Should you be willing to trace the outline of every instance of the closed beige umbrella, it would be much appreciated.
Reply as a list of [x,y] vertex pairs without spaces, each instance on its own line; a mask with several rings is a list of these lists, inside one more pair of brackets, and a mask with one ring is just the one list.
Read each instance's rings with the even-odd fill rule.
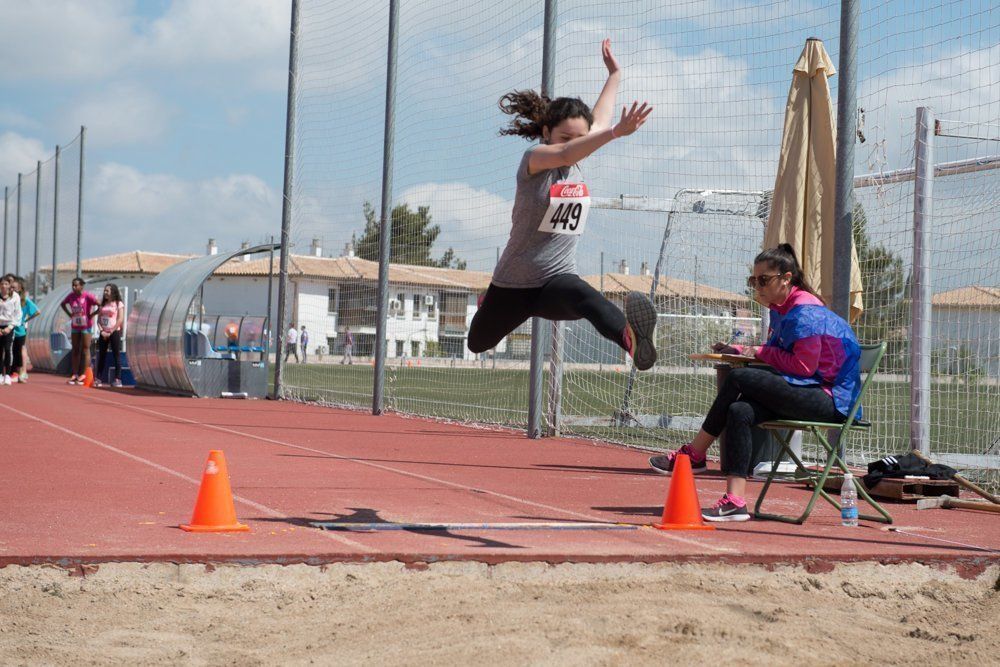
[[[836,131],[828,79],[837,72],[821,41],[817,39],[808,39],[793,72],[793,79],[787,101],[781,150],[763,247],[770,248],[782,243],[789,243],[795,250],[803,269],[806,279],[828,304],[832,303],[833,288],[836,163],[835,157]],[[851,273],[851,322],[855,321],[863,310],[861,278],[856,250],[852,244]]]

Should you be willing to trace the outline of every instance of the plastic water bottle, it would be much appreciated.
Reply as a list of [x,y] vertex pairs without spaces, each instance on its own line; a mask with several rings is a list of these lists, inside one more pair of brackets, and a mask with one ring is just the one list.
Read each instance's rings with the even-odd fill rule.
[[849,527],[856,527],[860,524],[858,520],[857,493],[853,476],[849,471],[844,476],[843,482],[840,493],[840,501],[842,525]]

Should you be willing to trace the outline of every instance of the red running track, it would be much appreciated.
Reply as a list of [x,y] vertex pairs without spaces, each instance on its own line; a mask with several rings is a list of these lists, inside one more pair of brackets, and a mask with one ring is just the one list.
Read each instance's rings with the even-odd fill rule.
[[[952,562],[973,573],[1000,560],[1000,520],[992,513],[959,510],[916,511],[912,505],[888,505],[901,532],[865,522],[859,529],[842,528],[835,510],[821,503],[805,527],[760,521],[723,525],[713,532],[539,530],[341,533],[310,528],[309,521],[336,520],[371,522],[624,522],[647,525],[660,517],[669,479],[650,472],[643,452],[593,442],[564,439],[527,440],[521,433],[478,429],[395,415],[382,416],[285,402],[185,399],[129,390],[98,390],[67,386],[61,378],[35,374],[29,384],[0,388],[0,421],[3,425],[4,482],[0,487],[0,564],[53,563],[69,566],[110,561],[325,563],[339,561],[398,560],[413,564],[442,560],[584,562],[701,560],[767,563],[800,563],[826,569],[832,562],[854,560]],[[177,527],[189,521],[208,449],[222,449],[226,453],[240,520],[252,527],[249,533],[189,534]],[[791,513],[807,500],[802,487],[780,486],[770,507]],[[716,472],[696,478],[701,504],[712,503],[724,490],[724,479]]]

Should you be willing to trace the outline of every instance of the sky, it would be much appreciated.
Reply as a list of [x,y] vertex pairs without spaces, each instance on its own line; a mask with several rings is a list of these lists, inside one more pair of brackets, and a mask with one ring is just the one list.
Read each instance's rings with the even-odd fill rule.
[[[224,250],[280,234],[290,5],[289,0],[24,0],[6,7],[0,33],[0,160],[0,185],[11,185],[87,127],[83,255],[94,256],[133,249],[198,254],[212,236]],[[833,0],[716,0],[603,2],[560,0],[556,92],[593,101],[604,79],[599,40],[609,35],[625,71],[618,102],[647,98],[657,109],[639,134],[609,147],[585,162],[584,173],[595,195],[671,198],[682,188],[760,191],[772,186],[791,71],[807,36],[820,36],[837,64],[839,3]],[[431,206],[432,217],[442,228],[435,255],[450,245],[475,268],[489,271],[507,236],[516,164],[527,143],[495,134],[505,120],[495,102],[506,91],[540,84],[542,3],[538,0],[468,3],[455,0],[407,0],[401,4],[393,202]],[[381,185],[387,1],[302,0],[292,241],[301,253],[314,236],[334,255],[363,227],[362,204],[378,202]],[[864,1],[859,56],[859,106],[865,107],[866,144],[858,144],[856,173],[910,166],[914,107],[929,103],[944,116],[988,134],[1000,115],[1000,10],[992,0],[940,0],[919,13],[903,0]],[[657,264],[683,279],[723,264],[739,275],[761,229],[752,216],[675,219],[671,246],[660,256],[666,214],[597,214],[580,249],[580,272],[597,273],[601,261]],[[965,258],[948,263],[958,275],[977,265],[976,280],[1000,282],[995,261],[981,267],[971,258],[1000,247],[997,227],[977,214],[947,218],[953,226],[940,242]],[[895,229],[906,216],[906,191],[863,194],[876,235],[908,252]],[[985,210],[997,203],[995,179],[942,187],[942,212],[965,196]],[[939,141],[939,161],[1000,153],[995,141]],[[736,279],[716,268],[716,285]],[[838,78],[829,80],[835,99]]]

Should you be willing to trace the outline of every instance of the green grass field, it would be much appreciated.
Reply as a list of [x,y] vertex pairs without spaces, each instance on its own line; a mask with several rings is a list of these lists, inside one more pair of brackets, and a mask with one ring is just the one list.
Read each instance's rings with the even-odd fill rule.
[[[526,370],[418,366],[400,368],[396,363],[387,366],[386,405],[396,411],[453,420],[523,427],[527,421],[528,387]],[[981,454],[1000,436],[1000,387],[984,383],[964,384],[935,383],[932,387],[931,432],[932,451]],[[689,439],[691,432],[652,428],[624,428],[612,424],[612,416],[620,406],[628,378],[626,373],[611,371],[574,370],[564,375],[564,416],[607,417],[607,426],[565,426],[562,433],[656,448],[672,447]],[[898,453],[908,449],[910,428],[909,383],[875,380],[865,403],[867,417],[875,424],[869,433],[857,436],[848,449],[864,460],[890,453]],[[286,386],[297,399],[370,408],[373,368],[369,365],[286,365]],[[715,393],[715,378],[711,375],[651,373],[639,375],[630,409],[636,414],[701,416],[706,412]]]

